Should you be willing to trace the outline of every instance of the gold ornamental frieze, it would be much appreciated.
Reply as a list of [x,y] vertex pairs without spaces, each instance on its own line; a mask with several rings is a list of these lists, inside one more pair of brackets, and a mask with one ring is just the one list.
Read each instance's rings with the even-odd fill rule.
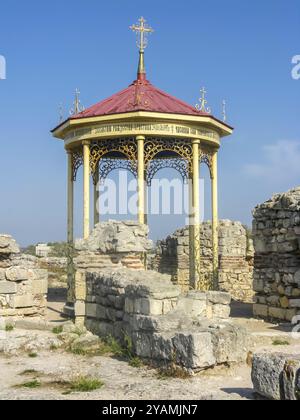
[[91,127],[77,129],[70,132],[65,138],[66,144],[74,143],[85,139],[104,138],[111,137],[139,135],[139,134],[155,136],[171,136],[202,139],[219,144],[220,140],[220,137],[217,131],[185,124],[161,123],[137,122],[139,123],[121,123],[103,124]]

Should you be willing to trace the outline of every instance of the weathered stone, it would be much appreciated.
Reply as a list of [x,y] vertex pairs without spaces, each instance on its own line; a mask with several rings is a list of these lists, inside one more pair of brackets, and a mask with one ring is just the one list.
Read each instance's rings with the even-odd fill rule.
[[177,333],[173,339],[173,344],[175,352],[176,362],[181,365],[188,369],[202,369],[216,365],[216,359],[214,355],[214,351],[212,342],[212,338],[211,334],[207,332],[201,333]]
[[254,387],[254,391],[264,397],[269,399],[276,400],[280,400],[284,399],[284,392],[282,384],[282,377],[283,371],[285,364],[285,359],[279,354],[255,354],[253,358],[252,371],[252,380]]
[[20,251],[19,247],[15,241],[11,236],[7,235],[0,235],[0,256],[1,254],[5,255],[12,254],[16,254],[20,253]]
[[21,296],[13,295],[11,297],[11,306],[14,308],[28,308],[34,306],[33,298],[32,294],[28,294],[26,295],[19,295]]
[[255,392],[266,398],[274,400],[300,400],[300,360],[299,356],[277,353],[273,354],[266,353],[253,355],[252,378]]
[[267,305],[258,304],[254,304],[253,307],[253,312],[254,316],[261,317],[268,317],[269,313],[269,309]]
[[7,281],[0,281],[0,294],[13,294],[17,293],[17,287],[16,283],[11,282]]
[[32,282],[32,291],[33,295],[46,295],[48,292],[48,279],[43,279],[41,280],[37,279]]
[[20,267],[11,267],[6,270],[6,280],[14,282],[25,281],[29,279],[29,272],[27,269]]

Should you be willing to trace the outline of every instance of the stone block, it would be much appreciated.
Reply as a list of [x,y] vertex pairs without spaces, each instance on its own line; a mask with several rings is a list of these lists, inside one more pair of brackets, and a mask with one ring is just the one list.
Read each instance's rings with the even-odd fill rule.
[[48,281],[47,279],[43,279],[41,280],[36,280],[32,282],[32,291],[33,295],[46,295],[48,292]]
[[264,317],[262,318],[268,317],[269,313],[269,310],[268,305],[258,304],[254,304],[253,307],[253,312],[254,316],[259,317]]
[[33,297],[31,294],[26,294],[28,295],[19,295],[21,296],[13,295],[11,297],[11,304],[12,308],[28,308],[34,306]]
[[0,281],[0,294],[13,294],[17,293],[17,284],[13,282],[5,281]]
[[216,359],[214,355],[214,352],[212,340],[212,336],[209,332],[197,333],[190,333],[178,333],[174,336],[173,340],[173,344],[175,353],[176,362],[180,365],[188,369],[199,369],[199,370],[213,366],[216,364]]
[[280,320],[286,320],[286,316],[287,310],[285,309],[273,307],[269,307],[269,317],[272,318]]
[[253,358],[252,371],[252,380],[255,392],[264,397],[273,400],[283,400],[282,375],[285,364],[285,359],[279,354],[255,354]]
[[26,269],[21,267],[11,267],[6,270],[6,279],[13,282],[26,281],[29,279],[29,270]]
[[76,318],[78,315],[79,317],[87,315],[86,314],[86,305],[84,301],[76,301],[75,306],[75,314]]
[[290,299],[289,302],[289,307],[292,308],[299,308],[300,310],[300,299]]
[[286,360],[283,372],[283,379],[284,399],[293,401],[300,400],[300,357],[290,356]]
[[230,306],[226,305],[218,304],[214,304],[216,305],[212,305],[212,314],[213,318],[228,319],[230,316],[231,309]]
[[92,318],[96,318],[97,316],[97,304],[93,303],[88,303],[85,305],[86,315],[87,317]]
[[185,297],[179,298],[178,304],[177,307],[178,309],[183,311],[187,316],[196,317],[205,317],[207,313],[207,305],[206,298],[205,296],[205,300],[198,300],[194,299],[188,295]]
[[218,292],[210,291],[212,292],[207,292],[207,296],[208,302],[210,302],[214,304],[229,305],[230,305],[231,301],[231,296],[229,293],[223,292]]
[[86,298],[87,293],[86,286],[86,276],[85,272],[77,270],[75,276],[75,291],[76,299],[79,300],[85,300]]

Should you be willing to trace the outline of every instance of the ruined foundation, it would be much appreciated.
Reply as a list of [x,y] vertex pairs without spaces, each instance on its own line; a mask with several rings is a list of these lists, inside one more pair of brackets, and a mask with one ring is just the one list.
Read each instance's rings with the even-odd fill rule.
[[27,255],[21,254],[19,247],[12,237],[7,235],[0,235],[0,317],[16,317],[44,315],[47,304],[48,279],[48,275],[47,271],[39,268],[38,258]]
[[[131,222],[110,222],[98,225],[92,234],[92,238],[77,244],[78,256],[76,260],[77,271],[76,276],[76,300],[75,311],[77,325],[84,325],[92,332],[102,337],[112,336],[122,343],[129,340],[136,355],[152,364],[163,365],[174,363],[188,370],[196,371],[220,364],[244,361],[248,348],[247,333],[243,328],[233,325],[229,319],[231,295],[223,292],[210,292],[206,293],[194,291],[182,293],[181,288],[173,284],[170,276],[151,271],[123,267],[124,256],[128,257],[143,254],[148,249],[150,244],[147,238],[148,228]],[[99,268],[99,262],[106,259],[110,263],[108,268]],[[115,267],[111,266],[112,254],[116,262]],[[130,238],[128,245],[122,239]]]

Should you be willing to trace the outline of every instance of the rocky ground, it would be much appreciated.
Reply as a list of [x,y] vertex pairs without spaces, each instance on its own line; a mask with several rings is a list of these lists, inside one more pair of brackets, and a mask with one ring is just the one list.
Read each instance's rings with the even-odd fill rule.
[[[188,400],[250,400],[255,399],[251,377],[251,352],[247,363],[238,366],[222,367],[202,372],[192,377],[185,377],[179,372],[167,373],[141,365],[139,360],[124,359],[124,355],[119,355],[113,347],[92,353],[86,352],[87,348],[98,349],[99,343],[97,338],[83,331],[78,331],[69,323],[60,317],[61,304],[55,302],[49,305],[48,321],[44,322],[29,321],[17,324],[14,329],[7,331],[5,339],[0,340],[0,400],[48,399],[89,400]],[[235,321],[246,326],[252,337],[253,351],[300,353],[299,340],[293,340],[284,326],[276,326],[251,319],[244,310],[243,318],[238,307],[235,313]],[[73,385],[83,378],[90,382],[96,380],[99,389],[88,391],[84,388],[80,390]]]

